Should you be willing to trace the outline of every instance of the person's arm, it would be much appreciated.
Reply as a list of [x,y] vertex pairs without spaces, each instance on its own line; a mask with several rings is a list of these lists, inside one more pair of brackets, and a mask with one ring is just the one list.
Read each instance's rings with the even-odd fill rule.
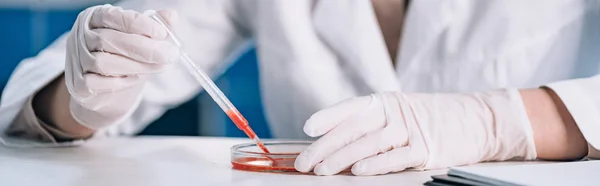
[[557,110],[553,111],[543,106],[534,106],[530,101],[537,99],[541,101],[544,96],[541,94],[526,96],[539,98],[523,98],[524,101],[529,102],[529,106],[528,111],[532,121],[532,125],[539,135],[535,135],[536,145],[540,144],[541,155],[546,158],[553,159],[557,158],[562,159],[579,158],[584,156],[589,159],[595,159],[600,158],[600,75],[592,76],[593,77],[565,80],[548,84],[544,86],[551,90],[549,94]]
[[[60,77],[54,80],[36,94],[34,96],[32,102],[32,108],[36,116],[44,123],[40,124],[45,126],[55,128],[59,131],[64,132],[63,136],[67,138],[80,139],[90,137],[95,131],[80,124],[74,120],[69,111],[69,106],[70,96],[66,87],[64,75],[61,75]],[[59,135],[57,131],[49,131],[53,136]]]
[[379,93],[349,99],[321,110],[310,117],[304,127],[305,133],[312,137],[322,136],[302,152],[295,161],[295,168],[302,172],[314,171],[316,175],[333,175],[351,166],[354,175],[373,175],[401,171],[410,168],[421,170],[434,169],[492,161],[521,160],[577,160],[583,158],[599,158],[598,148],[600,144],[600,96],[600,76],[590,78],[570,80],[550,84],[538,89],[519,90],[514,88],[500,89],[483,92],[463,93],[407,93],[393,92]]
[[[13,74],[3,93],[0,108],[0,142],[9,143],[17,142],[16,138],[22,138],[40,142],[56,142],[66,134],[67,138],[80,139],[89,137],[93,133],[104,136],[133,134],[157,118],[168,109],[192,98],[201,90],[200,85],[191,78],[184,65],[177,63],[162,73],[153,75],[145,85],[141,100],[139,104],[129,117],[115,125],[94,131],[75,122],[69,111],[69,97],[65,84],[64,73],[65,49],[67,33],[50,47],[44,50],[37,56],[22,61]],[[240,28],[247,25],[241,25],[233,23],[233,19],[238,19],[246,15],[237,15],[237,8],[246,8],[233,6],[232,1],[195,1],[193,5],[186,1],[172,1],[166,2],[160,1],[144,2],[130,0],[117,3],[125,9],[130,9],[140,12],[151,9],[158,10],[164,8],[176,9],[180,16],[178,35],[185,43],[188,54],[212,76],[223,65],[231,64],[224,60],[235,59],[228,56],[236,55],[241,48],[247,47],[249,36],[246,29]],[[54,135],[41,140],[26,136],[47,136],[48,132]]]
[[[155,21],[134,11],[129,11],[109,5],[89,7],[79,14],[67,39],[64,66],[64,73],[55,78],[38,92],[33,95],[23,107],[19,118],[25,119],[17,120],[11,129],[35,129],[44,130],[58,138],[50,141],[64,141],[89,138],[96,131],[122,121],[134,110],[139,99],[143,86],[148,81],[146,77],[162,72],[177,54],[172,52],[175,46],[166,40],[167,32]],[[176,19],[175,12],[158,10],[170,22]],[[35,134],[35,131],[22,130],[22,134]],[[38,127],[18,127],[21,125]]]
[[551,89],[545,88],[529,89],[520,91],[533,130],[535,143],[538,159],[551,160],[572,160],[579,159],[587,155],[588,151],[587,143],[585,139],[565,105],[555,93]]
[[[10,126],[6,129],[5,133],[9,136],[27,139],[45,143],[57,143],[73,141],[79,139],[86,139],[92,136],[94,131],[81,125],[74,121],[72,117],[66,111],[69,97],[68,93],[63,93],[66,89],[63,75],[58,78],[56,78],[38,92],[28,97],[26,101],[22,104],[22,108]],[[55,126],[53,123],[61,124],[61,126]],[[68,144],[73,146],[73,143]],[[62,98],[64,95],[66,99]],[[61,82],[63,86],[61,88]]]

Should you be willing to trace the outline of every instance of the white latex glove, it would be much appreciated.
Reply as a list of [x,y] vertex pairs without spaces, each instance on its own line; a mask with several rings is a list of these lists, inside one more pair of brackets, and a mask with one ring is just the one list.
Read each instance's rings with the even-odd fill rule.
[[[70,111],[75,120],[81,124],[92,129],[97,129],[117,123],[128,116],[138,104],[142,89],[150,74],[161,72],[164,68],[178,57],[178,48],[168,40],[166,29],[150,17],[131,10],[126,10],[109,5],[90,7],[80,13],[68,37],[65,70],[66,85],[71,96]],[[171,24],[178,18],[175,11],[162,10],[158,12]]]
[[314,137],[324,135],[299,155],[295,163],[295,168],[303,173],[313,170],[316,175],[332,175],[351,167],[352,173],[356,175],[374,175],[400,171],[411,168],[419,170],[443,168],[454,166],[471,164],[484,161],[499,161],[511,159],[521,159],[530,160],[536,157],[532,131],[525,109],[518,91],[513,89],[483,93],[461,94],[418,94],[384,93],[350,99],[315,113],[305,124],[304,130],[307,135]]

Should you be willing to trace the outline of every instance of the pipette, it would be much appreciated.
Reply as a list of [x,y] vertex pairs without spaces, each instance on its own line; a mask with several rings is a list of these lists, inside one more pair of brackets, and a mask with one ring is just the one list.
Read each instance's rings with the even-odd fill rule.
[[167,31],[170,37],[176,46],[179,47],[180,53],[180,57],[191,72],[194,77],[201,85],[204,89],[211,97],[236,125],[240,129],[262,149],[266,153],[270,153],[255,133],[248,124],[248,122],[241,114],[233,105],[229,100],[202,69],[202,68],[195,63],[193,61],[187,54],[183,49],[183,46],[180,40],[171,29],[171,28],[167,26],[166,21],[156,11],[150,10],[145,13],[162,25]]

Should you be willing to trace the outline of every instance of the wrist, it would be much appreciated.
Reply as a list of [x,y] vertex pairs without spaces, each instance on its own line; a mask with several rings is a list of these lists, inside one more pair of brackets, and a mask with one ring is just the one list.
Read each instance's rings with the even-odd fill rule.
[[551,90],[547,88],[542,88],[538,89],[529,89],[520,91],[533,132],[536,149],[539,159],[554,160],[563,160],[578,159],[584,157],[587,153],[587,142],[579,130],[575,122],[563,103],[557,95]]
[[79,139],[88,137],[92,135],[94,131],[76,122],[70,114],[69,109],[69,104],[70,96],[66,87],[64,75],[55,79],[35,95],[33,102],[33,106],[36,116],[47,125],[55,129],[54,131],[60,131],[59,133],[53,132],[53,135],[66,136]]

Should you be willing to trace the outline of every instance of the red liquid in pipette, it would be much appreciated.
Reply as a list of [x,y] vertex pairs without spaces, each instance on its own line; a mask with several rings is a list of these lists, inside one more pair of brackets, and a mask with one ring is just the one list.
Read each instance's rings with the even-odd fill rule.
[[[239,129],[243,131],[250,139],[255,140],[256,136],[255,132],[252,130],[248,124],[248,121],[242,116],[240,112],[234,109],[230,110],[229,109],[226,113],[229,117]],[[259,141],[255,141],[257,142],[257,146],[265,153],[270,153],[263,143]]]

